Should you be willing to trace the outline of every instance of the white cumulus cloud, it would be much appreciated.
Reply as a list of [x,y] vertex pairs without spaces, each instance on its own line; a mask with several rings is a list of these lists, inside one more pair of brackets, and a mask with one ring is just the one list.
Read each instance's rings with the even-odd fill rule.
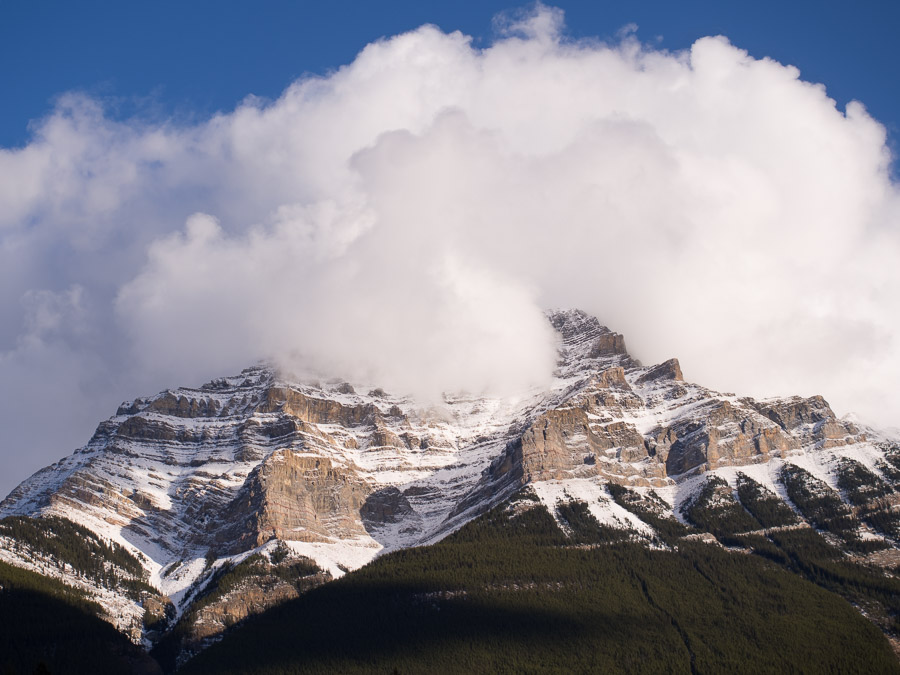
[[497,18],[497,40],[480,50],[465,36],[428,26],[365,46],[353,62],[324,77],[308,77],[291,84],[275,102],[248,98],[233,111],[191,124],[111,119],[99,102],[78,94],[64,95],[22,149],[0,149],[0,381],[7,403],[0,410],[7,491],[15,481],[85,441],[91,429],[119,400],[227,373],[264,357],[427,396],[449,389],[510,391],[547,380],[554,366],[553,338],[541,312],[551,306],[580,306],[625,335],[633,354],[647,363],[678,355],[688,378],[717,388],[753,394],[823,393],[836,408],[887,425],[900,424],[900,307],[900,190],[890,179],[885,129],[857,102],[840,111],[821,85],[804,82],[796,68],[752,57],[723,37],[702,38],[686,51],[668,53],[640,43],[629,28],[614,44],[567,40],[561,10],[539,6]]

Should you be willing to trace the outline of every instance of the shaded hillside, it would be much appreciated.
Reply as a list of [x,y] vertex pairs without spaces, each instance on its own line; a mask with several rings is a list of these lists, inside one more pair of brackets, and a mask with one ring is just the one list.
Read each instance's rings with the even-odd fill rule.
[[434,546],[399,551],[381,558],[358,571],[252,620],[188,663],[183,672],[283,673],[662,672],[900,672],[900,668],[884,636],[845,600],[758,556],[730,553],[717,547],[681,540],[677,551],[651,550],[640,544],[620,541],[603,543],[609,532],[577,507],[577,534],[569,540],[544,507],[523,500],[513,507],[495,509]]
[[112,626],[98,617],[99,607],[84,598],[84,594],[53,579],[0,562],[0,673],[82,673],[94,675],[105,673],[161,673],[156,663]]

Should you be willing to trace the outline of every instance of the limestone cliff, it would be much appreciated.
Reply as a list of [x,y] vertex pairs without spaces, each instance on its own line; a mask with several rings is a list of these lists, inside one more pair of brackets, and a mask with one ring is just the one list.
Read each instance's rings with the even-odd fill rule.
[[609,482],[671,495],[673,506],[700,475],[739,467],[774,466],[786,461],[820,462],[826,474],[836,453],[862,457],[873,467],[887,451],[855,425],[838,419],[822,397],[755,400],[712,391],[686,378],[677,359],[646,367],[629,355],[624,338],[581,311],[554,311],[547,317],[559,335],[557,368],[552,386],[505,399],[459,393],[445,395],[441,403],[423,403],[368,383],[302,381],[262,364],[196,388],[181,388],[123,403],[80,450],[27,479],[0,504],[0,516],[57,514],[83,524],[143,556],[150,581],[184,613],[223,566],[281,540],[296,555],[308,557],[334,578],[363,564],[381,552],[435,541],[526,485],[561,485],[568,481],[600,491]]

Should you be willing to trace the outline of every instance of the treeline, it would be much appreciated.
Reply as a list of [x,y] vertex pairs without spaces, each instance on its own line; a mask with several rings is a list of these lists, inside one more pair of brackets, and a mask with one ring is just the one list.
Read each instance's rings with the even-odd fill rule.
[[783,527],[797,524],[799,520],[795,513],[775,494],[770,490],[744,473],[737,473],[737,491],[740,502],[763,528]]
[[785,464],[780,472],[780,478],[791,501],[810,524],[817,528],[828,532],[840,538],[848,549],[860,553],[865,553],[889,547],[884,541],[872,539],[861,539],[858,534],[860,523],[840,497],[837,492],[805,470],[795,465]]
[[[739,472],[736,481],[738,500],[734,500],[729,485],[721,478],[710,476],[686,508],[686,515],[698,525],[713,533],[727,546],[744,548],[842,597],[862,609],[887,633],[900,638],[900,581],[878,569],[856,563],[814,530],[807,527],[797,528],[802,522],[793,510],[773,492],[747,475]],[[834,527],[834,519],[852,516],[852,512],[840,499],[836,492],[804,470],[794,466],[788,466],[782,477],[789,495],[796,497],[798,509],[816,525],[832,533],[836,530],[842,534],[841,543],[851,550],[864,551],[884,548],[886,544],[877,540],[860,540],[858,533],[859,521],[854,518],[849,528],[841,521],[839,527]],[[886,498],[894,491],[876,475],[854,460],[844,460],[838,466],[838,483],[860,507],[861,518],[889,536],[896,531],[898,515]],[[643,518],[645,513],[632,507],[643,500],[637,493],[624,487],[610,485],[610,491],[618,502],[630,508]],[[754,520],[746,520],[738,510],[742,506]],[[765,533],[750,533],[760,526],[765,529]]]
[[[882,443],[878,446],[884,451],[884,459],[882,463],[894,471],[888,477],[900,476],[900,446],[893,443]],[[883,466],[879,465],[879,469],[881,470]]]
[[599,523],[590,512],[587,504],[580,501],[571,501],[558,503],[556,507],[557,514],[562,522],[569,528],[569,540],[576,545],[606,544],[626,541],[637,536],[636,532],[630,529],[616,528]]
[[885,630],[890,632],[895,638],[900,636],[900,581],[895,577],[885,575],[881,570],[855,563],[811,529],[799,529],[773,533],[770,538],[790,559],[790,568],[814,583],[840,595],[861,608]]
[[49,516],[34,518],[19,516],[11,516],[0,520],[0,534],[14,540],[13,549],[22,548],[32,551],[44,557],[52,557],[60,569],[68,565],[78,574],[106,587],[116,587],[126,590],[134,599],[139,599],[142,591],[153,593],[158,592],[144,582],[145,571],[138,559],[122,546],[114,542],[107,542],[89,529],[61,517]]
[[887,633],[895,637],[900,636],[900,580],[893,576],[887,575],[879,569],[856,563],[810,527],[771,531],[766,535],[750,534],[738,535],[729,539],[729,545],[742,545],[758,556],[765,558],[823,588],[839,595],[860,608]]
[[700,529],[710,532],[718,538],[726,537],[762,528],[761,524],[735,499],[728,483],[720,477],[711,475],[706,480],[696,495],[682,506],[682,512],[686,518]]
[[[900,513],[894,509],[891,496],[895,494],[894,488],[872,471],[856,461],[844,457],[838,465],[837,476],[838,486],[852,504],[858,507],[858,517],[879,532],[896,541],[900,540]],[[889,475],[893,466],[882,462],[882,471],[887,467]]]
[[574,536],[569,539],[542,505],[516,513],[498,507],[436,545],[398,551],[249,621],[185,665],[184,672],[255,673],[382,673],[761,672],[899,672],[897,661],[882,634],[843,599],[757,556],[736,555],[712,546],[681,540],[676,550],[659,551],[626,540],[593,547],[571,546],[577,539],[604,531],[581,505],[563,511]]
[[[709,477],[694,499],[685,508],[686,515],[699,526],[713,533],[727,546],[742,547],[823,588],[839,595],[865,611],[887,633],[900,638],[900,581],[877,569],[855,563],[814,529],[789,527],[800,522],[792,510],[770,490],[743,473],[738,473],[737,480],[738,505],[725,481],[716,477]],[[812,526],[838,536],[842,546],[852,551],[863,552],[884,548],[887,544],[878,540],[861,540],[858,534],[859,522],[834,490],[800,467],[785,464],[780,477],[792,502]],[[838,466],[839,485],[855,503],[866,505],[861,511],[867,520],[883,516],[893,526],[895,515],[882,499],[888,494],[879,478],[857,463],[847,460]],[[757,528],[736,511],[741,505],[759,525],[766,528],[765,533],[750,533]]]
[[198,593],[184,616],[154,647],[151,654],[165,668],[170,671],[174,669],[179,656],[183,650],[191,648],[191,628],[198,620],[203,609],[221,600],[230,593],[239,589],[252,579],[257,583],[279,580],[292,584],[301,592],[323,582],[323,577],[310,578],[324,573],[311,559],[304,557],[288,560],[291,551],[282,541],[267,557],[258,552],[235,564],[227,563],[219,567]]
[[[885,536],[900,540],[900,513],[893,508],[892,497],[894,489],[878,475],[858,462],[845,458],[839,461],[836,472],[838,487],[856,511],[843,502],[839,493],[804,469],[790,464],[783,465],[779,478],[790,500],[808,523],[839,538],[846,550],[863,554],[886,548],[890,545],[881,539],[860,537],[861,520]],[[696,495],[682,506],[682,511],[686,518],[700,529],[710,532],[727,545],[739,544],[733,537],[742,536],[754,530],[794,526],[802,521],[786,503],[770,490],[744,473],[738,472],[736,483],[737,500],[726,480],[716,476],[708,476]],[[612,490],[617,494],[630,491],[618,486]],[[624,498],[616,498],[626,504]]]
[[[241,586],[251,577],[273,577],[294,584],[306,577],[323,572],[311,559],[303,557],[287,564],[276,565],[260,553],[256,553],[237,564],[227,563],[220,567],[192,604],[192,611],[197,611],[215,602]],[[276,549],[275,558],[282,562],[286,559]]]
[[864,506],[873,500],[884,497],[893,493],[893,489],[883,480],[859,462],[848,458],[843,458],[839,461],[836,473],[838,487],[847,497],[851,504],[858,506]]
[[617,504],[630,512],[652,527],[662,541],[672,546],[680,538],[692,532],[691,528],[686,526],[673,517],[664,515],[665,506],[654,492],[650,492],[646,499],[636,492],[617,484],[609,483],[606,488]]

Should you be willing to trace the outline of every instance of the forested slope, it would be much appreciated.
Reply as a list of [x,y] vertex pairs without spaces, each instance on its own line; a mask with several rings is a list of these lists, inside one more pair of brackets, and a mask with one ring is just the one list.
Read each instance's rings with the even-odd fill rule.
[[493,510],[436,545],[405,550],[382,557],[361,570],[252,620],[188,663],[183,672],[281,673],[664,672],[838,672],[845,673],[900,672],[886,638],[845,600],[761,556],[729,552],[715,546],[681,539],[675,549],[657,550],[610,535],[583,511],[568,514],[575,526],[565,535],[544,507],[526,502]]

